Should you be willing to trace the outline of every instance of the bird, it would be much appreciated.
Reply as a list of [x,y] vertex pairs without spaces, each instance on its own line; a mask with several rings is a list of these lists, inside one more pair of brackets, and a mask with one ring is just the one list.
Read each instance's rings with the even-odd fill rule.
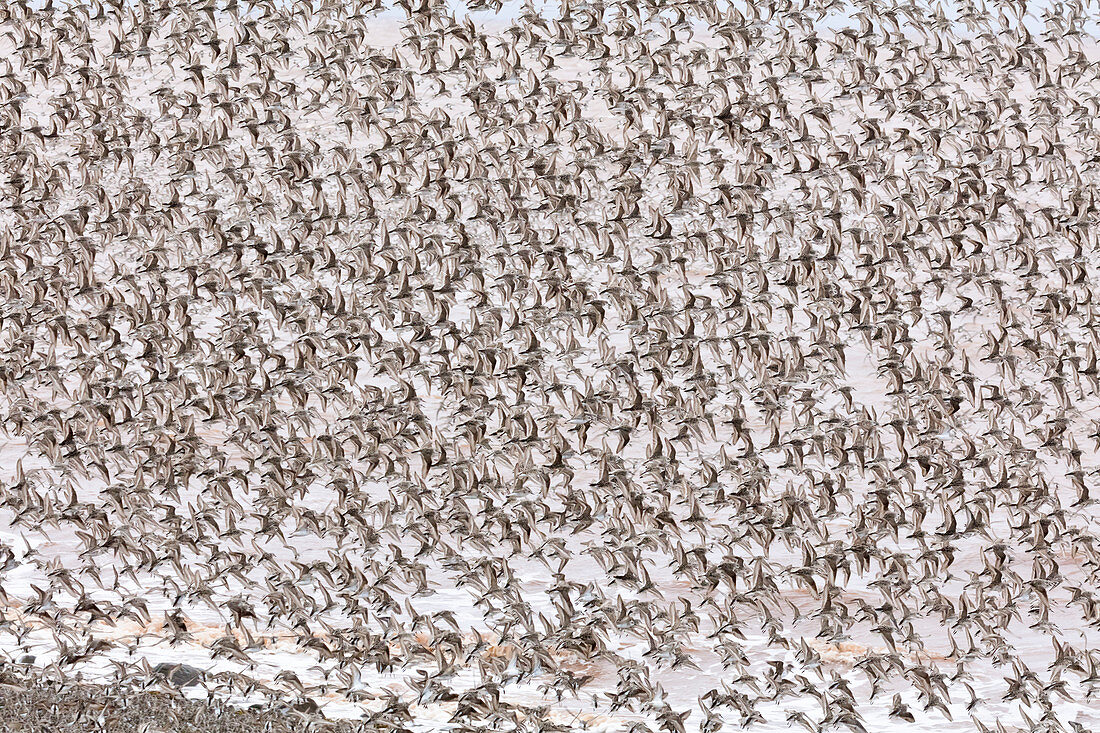
[[213,700],[249,699],[327,726],[331,701],[352,706],[372,728],[407,729],[425,710],[444,710],[457,730],[605,715],[626,729],[717,731],[735,723],[866,730],[905,722],[924,726],[997,705],[998,728],[1061,730],[1084,725],[1064,703],[1096,695],[1099,653],[1088,634],[1100,619],[1094,483],[1100,469],[1095,325],[1097,30],[1086,3],[1034,8],[1000,0],[945,9],[926,0],[895,7],[847,7],[825,0],[738,5],[640,0],[486,3],[169,0],[162,3],[10,4],[0,14],[0,431],[0,644],[15,673],[80,685],[108,672],[123,682],[204,689]]

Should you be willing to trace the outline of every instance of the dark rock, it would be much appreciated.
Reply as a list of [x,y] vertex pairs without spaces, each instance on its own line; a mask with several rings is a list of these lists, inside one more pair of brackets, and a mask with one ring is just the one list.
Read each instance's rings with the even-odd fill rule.
[[320,706],[311,698],[301,698],[291,705],[291,710],[301,713],[312,714],[316,714],[321,712]]
[[158,663],[153,669],[154,673],[176,687],[181,688],[198,684],[203,676],[203,671],[195,667],[180,663]]

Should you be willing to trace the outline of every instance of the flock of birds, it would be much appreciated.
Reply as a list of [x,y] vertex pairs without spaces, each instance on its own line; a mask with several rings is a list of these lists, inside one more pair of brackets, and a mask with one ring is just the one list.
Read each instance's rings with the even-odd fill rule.
[[[1098,730],[1100,702],[1100,301],[1097,297],[1100,68],[1093,2],[960,2],[615,0],[520,6],[372,0],[14,0],[0,4],[0,477],[0,646],[11,663],[70,685],[96,676],[291,701],[305,712],[350,700],[372,730],[410,730],[432,705],[448,730],[557,730],[605,725],[637,733],[729,729],[1059,731]],[[278,650],[310,659],[309,668],[270,670]]]

